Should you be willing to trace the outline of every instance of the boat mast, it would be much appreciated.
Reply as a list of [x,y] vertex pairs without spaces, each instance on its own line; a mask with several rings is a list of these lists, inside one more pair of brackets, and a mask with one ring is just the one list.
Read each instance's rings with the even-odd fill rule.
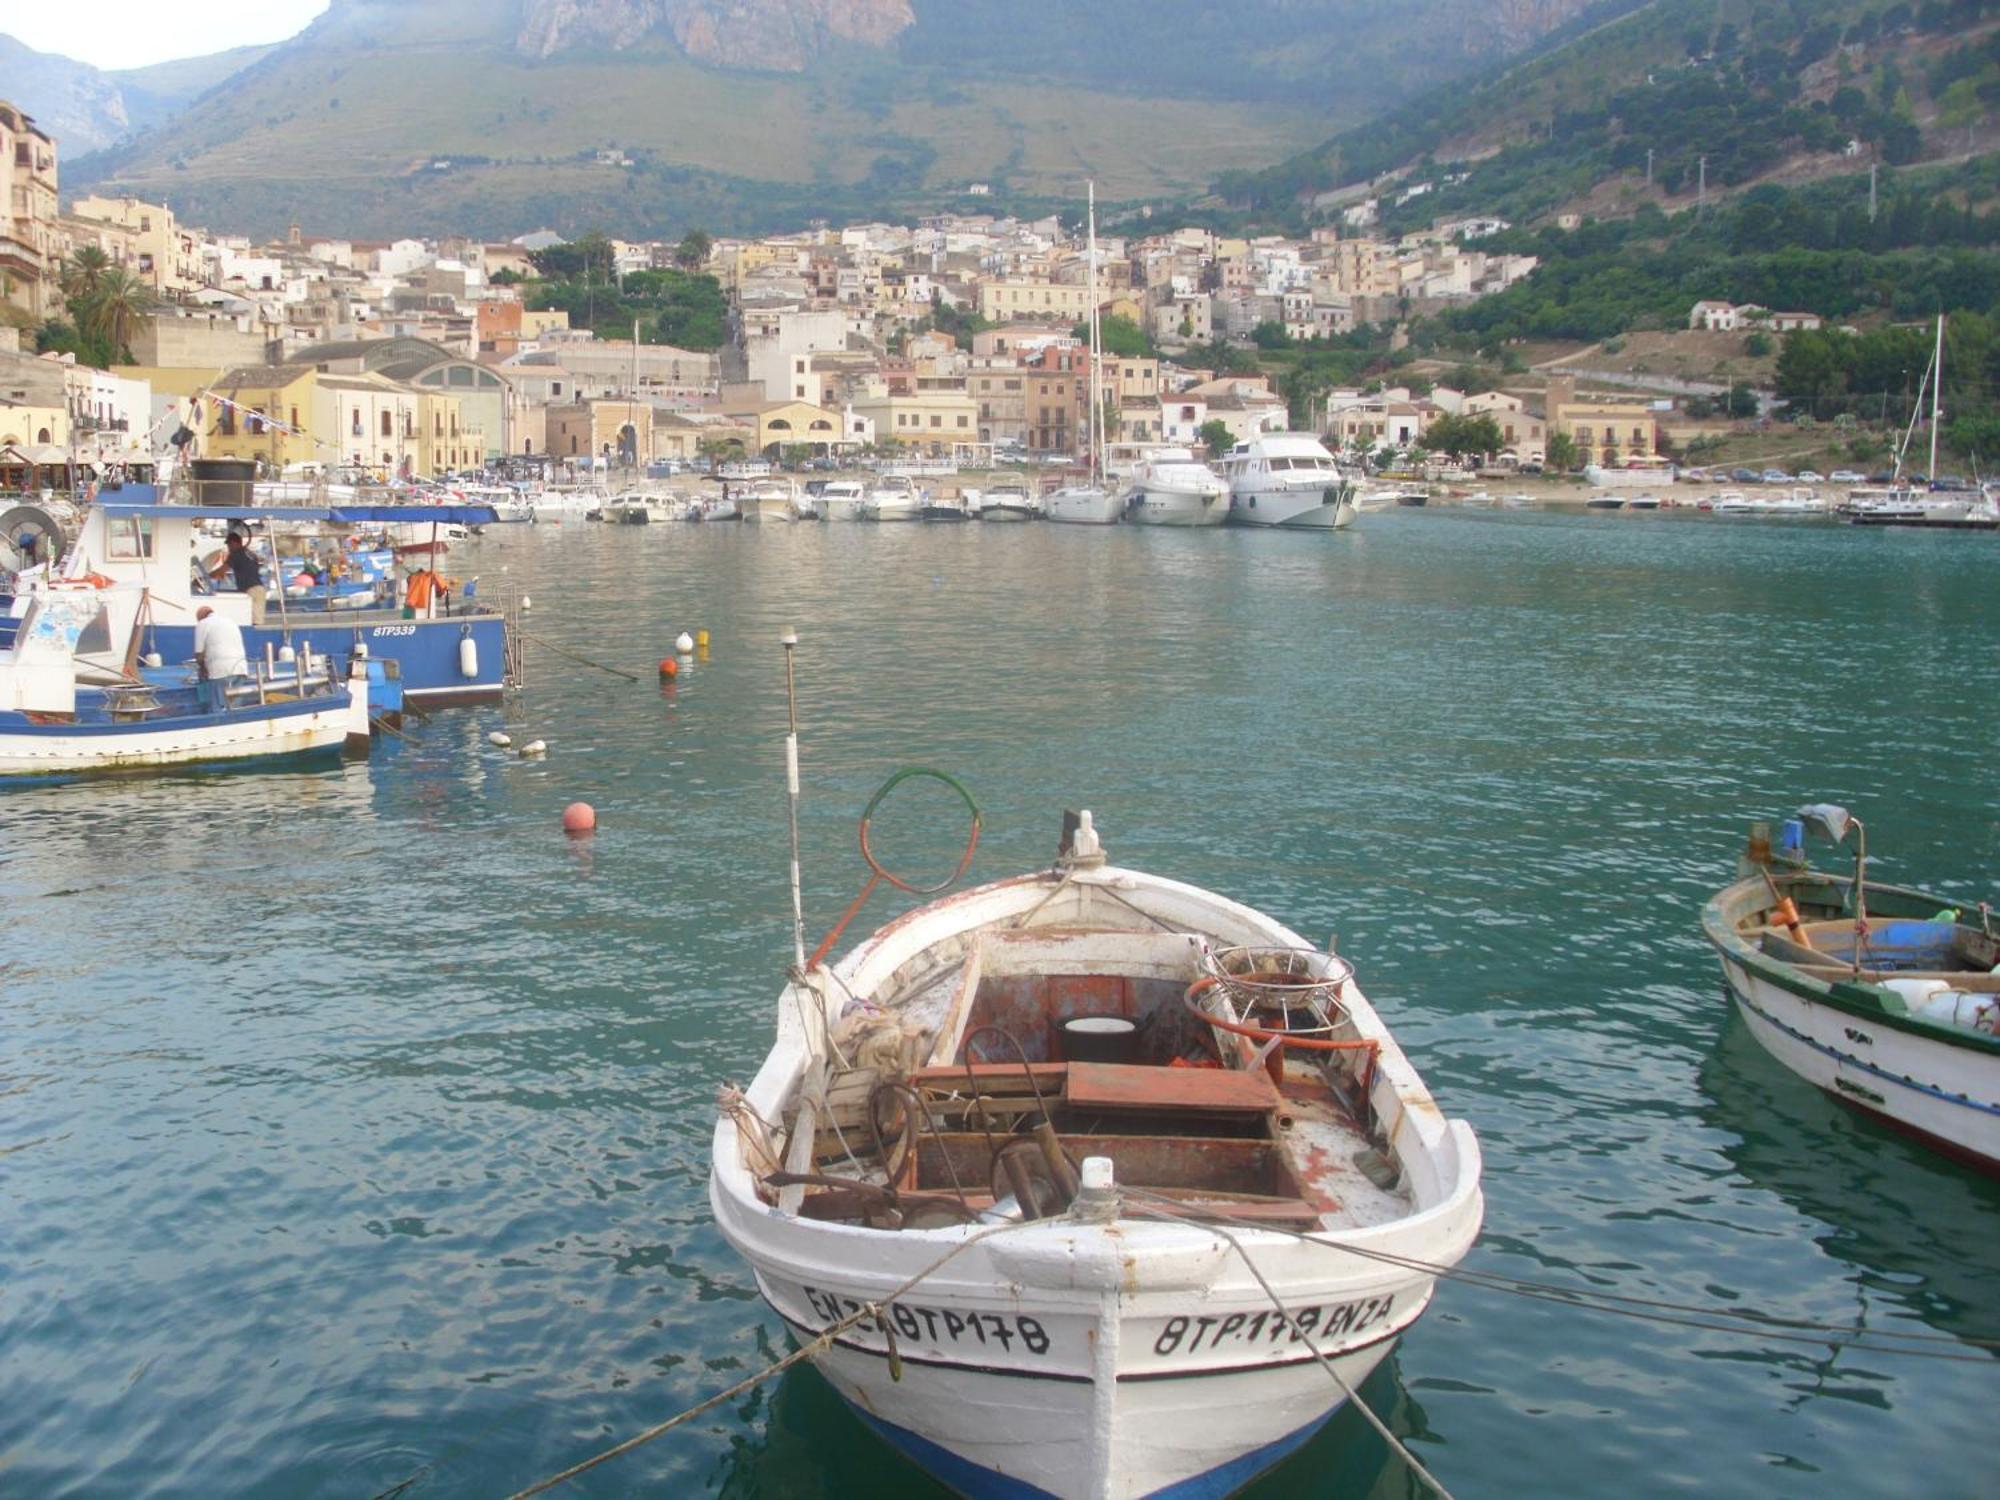
[[1937,475],[1937,454],[1941,413],[1942,361],[1944,324],[1944,317],[1941,311],[1937,319],[1936,341],[1933,359],[1932,402],[1928,483],[1935,487]]
[[798,817],[800,790],[794,658],[798,642],[797,630],[787,627],[779,639],[785,656],[788,721],[788,730],[785,745],[789,806],[790,856],[790,881],[793,915],[795,972],[802,979],[806,969],[804,940]]
[[1094,210],[1094,179],[1088,183],[1087,235],[1087,271],[1089,308],[1088,323],[1089,351],[1089,387],[1090,409],[1088,431],[1092,484],[1101,482],[1102,471],[1099,432],[1101,426],[1099,356],[1100,333],[1097,282],[1097,252]]

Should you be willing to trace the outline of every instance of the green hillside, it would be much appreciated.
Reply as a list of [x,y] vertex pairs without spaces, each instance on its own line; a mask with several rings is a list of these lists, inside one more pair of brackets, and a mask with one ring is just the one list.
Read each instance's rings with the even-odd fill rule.
[[[544,59],[516,50],[522,0],[339,0],[318,24],[198,99],[166,127],[114,150],[65,161],[65,182],[164,197],[188,218],[268,234],[291,222],[359,236],[458,230],[491,235],[605,224],[624,234],[672,235],[695,223],[734,232],[794,226],[806,218],[924,212],[976,181],[991,186],[990,206],[1021,207],[1075,199],[1093,176],[1104,199],[1133,202],[1190,196],[1227,166],[1278,159],[1401,93],[1478,67],[1497,39],[1483,0],[1244,0],[1232,7],[1116,0],[1085,7],[1058,0],[915,0],[916,22],[893,45],[826,44],[800,72],[745,72],[692,61],[662,32],[617,51],[566,44]],[[1575,13],[1591,0],[1543,0],[1523,28]],[[624,152],[632,166],[599,166],[603,148]]]
[[1705,157],[1707,190],[1719,194],[1779,172],[1805,176],[1851,168],[1850,141],[1868,158],[1899,166],[1970,149],[2000,106],[1991,42],[2000,14],[1994,0],[1658,0],[1470,87],[1436,91],[1265,171],[1225,174],[1215,185],[1221,196],[1256,213],[1297,214],[1310,196],[1367,184],[1389,175],[1435,182],[1436,191],[1389,213],[1388,228],[1406,228],[1460,211],[1528,219],[1565,207],[1626,213],[1647,199],[1666,206],[1696,195]]

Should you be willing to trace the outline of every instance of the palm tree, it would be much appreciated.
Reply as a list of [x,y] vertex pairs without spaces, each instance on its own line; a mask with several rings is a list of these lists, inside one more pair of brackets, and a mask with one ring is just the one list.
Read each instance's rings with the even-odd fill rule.
[[115,357],[129,358],[130,335],[153,314],[158,302],[151,289],[143,280],[121,267],[114,266],[102,271],[94,291],[80,303],[79,315],[86,333],[102,341]]
[[65,298],[74,301],[87,301],[97,290],[105,274],[113,268],[110,259],[104,250],[94,245],[84,245],[76,250],[65,263],[60,274],[60,287]]

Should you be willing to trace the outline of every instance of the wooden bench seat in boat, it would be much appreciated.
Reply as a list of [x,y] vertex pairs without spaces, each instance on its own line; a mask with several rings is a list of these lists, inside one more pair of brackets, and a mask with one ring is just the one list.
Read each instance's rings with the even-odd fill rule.
[[1280,1108],[1282,1099],[1266,1072],[1252,1071],[1073,1062],[1069,1064],[1063,1095],[1065,1102],[1076,1109],[1168,1111],[1262,1114]]

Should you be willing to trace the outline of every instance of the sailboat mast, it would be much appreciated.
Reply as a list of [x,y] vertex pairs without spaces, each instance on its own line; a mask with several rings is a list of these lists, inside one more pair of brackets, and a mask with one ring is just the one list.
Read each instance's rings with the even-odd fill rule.
[[1094,179],[1088,185],[1087,236],[1087,270],[1089,309],[1088,313],[1090,414],[1088,427],[1090,450],[1091,472],[1093,482],[1102,478],[1100,431],[1099,351],[1100,336],[1097,282],[1097,251],[1094,209]]
[[1934,487],[1937,477],[1937,454],[1941,413],[1942,361],[1944,316],[1940,311],[1937,321],[1936,342],[1933,361],[1932,400],[1932,413],[1930,439],[1929,481]]

